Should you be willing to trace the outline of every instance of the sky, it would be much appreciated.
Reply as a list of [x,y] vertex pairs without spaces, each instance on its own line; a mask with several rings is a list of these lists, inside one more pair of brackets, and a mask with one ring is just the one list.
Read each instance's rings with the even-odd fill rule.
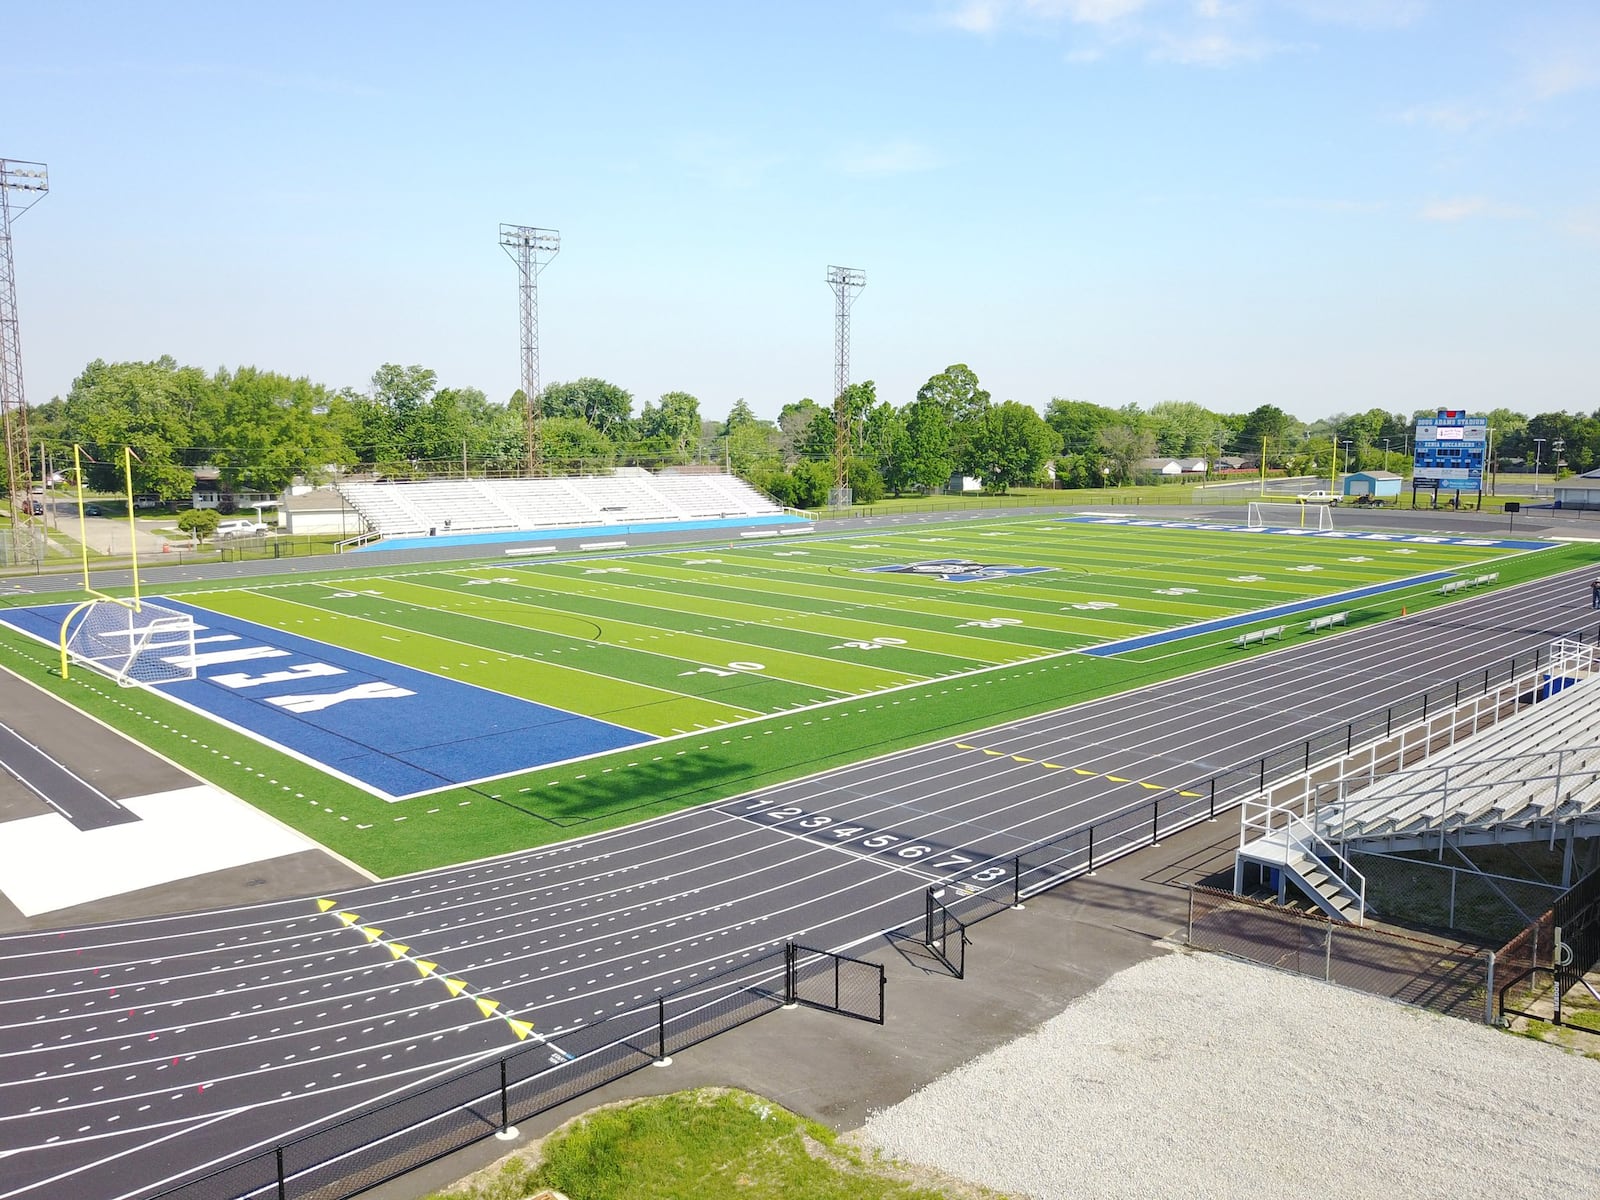
[[539,277],[542,382],[600,375],[647,401],[683,389],[719,418],[741,397],[761,416],[833,390],[833,264],[866,272],[852,312],[851,375],[899,406],[946,364],[968,363],[997,401],[1066,397],[1116,407],[1180,399],[1235,413],[1271,402],[1304,419],[1375,407],[1594,411],[1600,404],[1600,5],[1552,0],[858,0],[854,3],[424,3],[123,4],[0,0],[0,157],[48,163],[50,194],[12,225],[28,400],[64,394],[87,362],[173,358],[205,369],[250,365],[365,391],[380,363],[419,364],[501,401],[519,385],[518,275],[497,240],[500,222],[559,230],[562,250]]

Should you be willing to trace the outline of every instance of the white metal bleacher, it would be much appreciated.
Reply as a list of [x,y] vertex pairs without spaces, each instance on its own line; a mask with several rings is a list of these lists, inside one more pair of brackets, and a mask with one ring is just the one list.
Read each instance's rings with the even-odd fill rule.
[[1484,693],[1348,754],[1341,760],[1271,788],[1244,804],[1234,890],[1239,891],[1246,862],[1280,870],[1280,899],[1286,881],[1292,881],[1330,917],[1360,922],[1365,912],[1364,879],[1344,855],[1353,850],[1387,853],[1484,844],[1566,839],[1600,834],[1600,677],[1595,646],[1559,640],[1541,664]]
[[384,537],[493,532],[558,530],[564,528],[781,514],[782,508],[736,477],[710,474],[655,476],[641,475],[539,479],[440,480],[421,482],[352,482],[341,485],[340,490],[373,531]]

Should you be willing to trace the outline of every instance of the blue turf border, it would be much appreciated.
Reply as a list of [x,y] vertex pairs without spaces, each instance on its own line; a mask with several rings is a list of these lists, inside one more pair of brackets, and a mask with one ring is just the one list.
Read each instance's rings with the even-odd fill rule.
[[1277,526],[1251,527],[1246,524],[1178,519],[1128,517],[1084,514],[1057,518],[1060,522],[1131,528],[1155,528],[1245,534],[1256,536],[1316,538],[1356,543],[1370,543],[1457,546],[1491,549],[1540,550],[1550,548],[1551,541],[1451,535],[1415,534],[1371,530],[1328,529],[1324,530]]
[[355,548],[353,552],[386,551],[461,546],[525,543],[547,539],[609,538],[664,532],[747,528],[757,526],[810,525],[810,520],[788,514],[769,514],[764,516],[717,519],[671,521],[507,531],[473,534],[387,538]]
[[1384,593],[1442,581],[1455,577],[1457,572],[1447,570],[1369,586],[1348,591],[1213,620],[1156,633],[1138,636],[1084,649],[1078,652],[1089,656],[1105,657],[1205,634],[1234,628],[1255,622],[1345,603]]

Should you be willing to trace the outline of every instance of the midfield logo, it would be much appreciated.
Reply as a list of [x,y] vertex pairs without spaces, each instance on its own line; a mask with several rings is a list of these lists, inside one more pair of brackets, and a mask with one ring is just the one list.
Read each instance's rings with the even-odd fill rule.
[[999,565],[985,564],[963,559],[935,559],[910,564],[857,568],[862,573],[898,573],[936,577],[947,582],[965,582],[1000,579],[1049,571],[1054,568],[1013,565]]

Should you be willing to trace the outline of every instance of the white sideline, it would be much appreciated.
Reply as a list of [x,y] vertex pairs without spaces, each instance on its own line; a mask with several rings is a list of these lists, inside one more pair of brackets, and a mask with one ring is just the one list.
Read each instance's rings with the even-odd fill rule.
[[321,847],[218,788],[201,785],[121,801],[140,821],[82,832],[56,812],[0,823],[0,892],[27,917],[181,879]]

